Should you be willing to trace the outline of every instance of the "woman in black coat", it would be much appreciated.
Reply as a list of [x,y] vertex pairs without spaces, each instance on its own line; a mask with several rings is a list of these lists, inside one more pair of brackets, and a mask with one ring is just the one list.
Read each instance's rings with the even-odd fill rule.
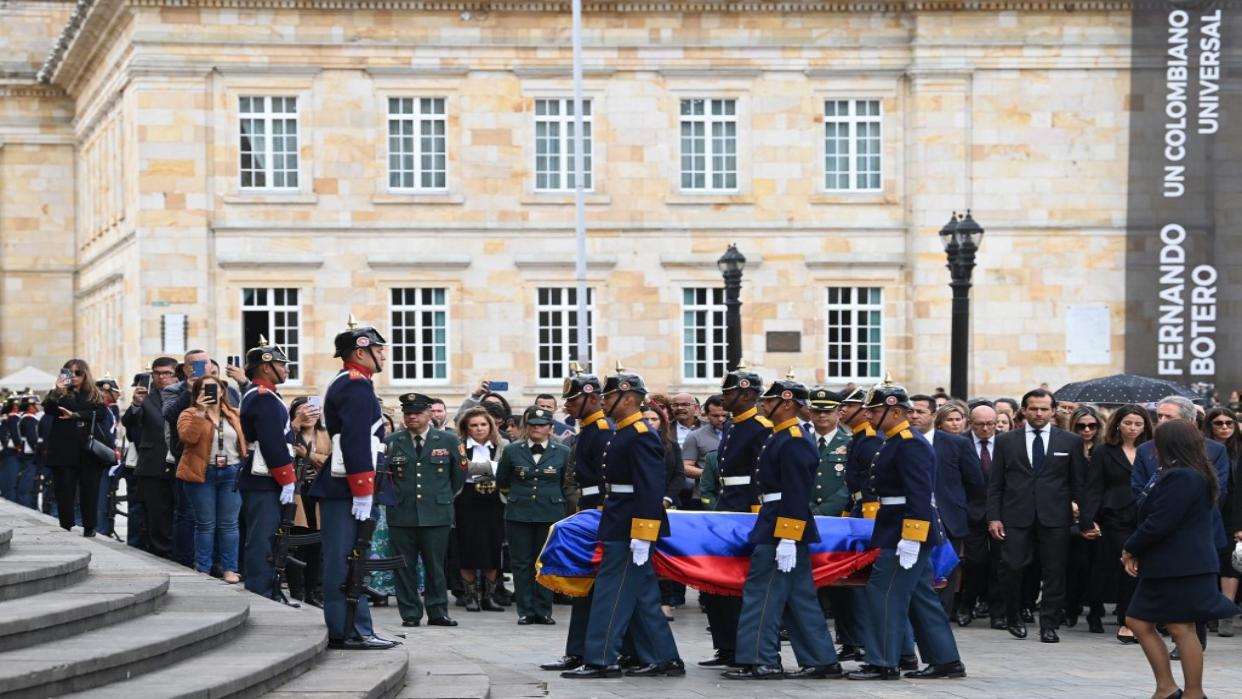
[[[1126,575],[1120,561],[1122,547],[1136,527],[1137,515],[1134,495],[1130,485],[1131,473],[1138,445],[1151,439],[1152,429],[1148,412],[1142,406],[1132,404],[1119,407],[1110,418],[1104,431],[1104,442],[1093,451],[1085,476],[1080,499],[1080,525],[1084,538],[1098,538],[1098,548],[1092,560],[1087,582],[1087,600],[1094,605],[1115,601],[1118,626],[1117,639],[1123,643],[1136,643],[1135,637],[1125,624],[1126,609],[1134,588],[1134,579]],[[1103,632],[1100,619],[1093,617],[1089,619],[1091,632]]]
[[1218,592],[1219,557],[1214,545],[1213,522],[1219,487],[1215,470],[1206,458],[1204,438],[1193,423],[1174,419],[1155,429],[1155,449],[1158,462],[1157,476],[1138,498],[1138,525],[1124,545],[1121,557],[1127,573],[1139,579],[1127,611],[1127,624],[1140,642],[1157,682],[1156,696],[1181,698],[1184,690],[1178,689],[1171,671],[1168,651],[1155,626],[1163,623],[1178,646],[1185,683],[1184,697],[1198,699],[1202,697],[1203,653],[1195,624],[1238,614],[1237,606]]
[[91,435],[111,448],[115,448],[111,432],[108,428],[109,412],[86,362],[80,359],[71,359],[63,365],[60,379],[44,401],[44,412],[54,418],[46,442],[46,465],[52,468],[59,523],[62,528],[70,530],[75,524],[75,499],[80,508],[85,537],[94,537],[97,523],[98,498],[102,468],[112,465],[101,461],[92,454],[88,445]]
[[[1208,411],[1204,420],[1203,430],[1206,437],[1224,445],[1231,465],[1228,492],[1222,500],[1221,512],[1229,543],[1221,552],[1220,588],[1223,595],[1232,600],[1236,599],[1242,574],[1232,566],[1232,554],[1235,543],[1242,542],[1242,473],[1242,435],[1239,431],[1236,413],[1228,408],[1216,407]],[[1220,637],[1234,636],[1234,619],[1220,619],[1218,630]]]

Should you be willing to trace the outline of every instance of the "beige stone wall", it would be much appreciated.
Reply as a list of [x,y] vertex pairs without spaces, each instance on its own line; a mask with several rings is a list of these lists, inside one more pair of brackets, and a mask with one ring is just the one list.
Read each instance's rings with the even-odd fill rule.
[[[995,394],[1117,371],[1121,362],[1128,75],[1126,13],[951,12],[909,14],[651,12],[587,14],[585,90],[593,105],[595,182],[587,207],[599,368],[621,361],[658,386],[680,385],[681,286],[719,284],[715,260],[732,241],[750,258],[743,296],[745,356],[772,377],[793,366],[805,381],[824,381],[826,286],[882,286],[885,294],[885,364],[895,377],[920,390],[948,383],[949,289],[937,232],[952,211],[970,207],[987,230],[976,274],[973,321],[975,393]],[[496,11],[465,20],[457,13],[350,10],[310,11],[187,7],[136,7],[118,15],[90,65],[70,55],[74,72],[56,77],[76,98],[79,135],[79,238],[94,249],[80,253],[79,304],[94,317],[121,305],[121,318],[80,325],[79,348],[121,347],[116,372],[134,370],[157,352],[160,314],[189,314],[190,345],[214,347],[220,356],[241,352],[240,288],[293,286],[301,290],[305,388],[320,386],[332,372],[331,339],[350,311],[387,329],[390,287],[444,285],[450,297],[450,377],[431,389],[451,398],[481,378],[507,379],[528,398],[535,393],[534,298],[538,286],[573,285],[573,197],[534,191],[534,99],[570,95],[567,15]],[[386,183],[386,101],[389,96],[444,96],[448,109],[448,189],[430,194],[389,193]],[[300,189],[258,194],[239,189],[237,99],[244,95],[297,96],[299,107]],[[843,196],[823,189],[823,101],[828,98],[878,98],[884,107],[883,191]],[[678,189],[680,98],[735,98],[739,116],[739,187],[735,193],[703,195]],[[1091,301],[1111,304],[1114,361],[1108,366],[1064,367],[1064,304]],[[767,354],[762,334],[776,330],[802,332],[801,353]],[[390,396],[405,387],[380,381]]]

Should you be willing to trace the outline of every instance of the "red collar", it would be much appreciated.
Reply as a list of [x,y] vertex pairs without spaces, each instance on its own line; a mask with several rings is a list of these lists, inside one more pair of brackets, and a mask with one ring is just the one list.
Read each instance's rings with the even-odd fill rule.
[[370,369],[354,362],[344,362],[344,368],[353,371],[360,373],[368,379],[372,378],[374,372]]
[[270,382],[264,379],[255,379],[251,382],[255,385],[265,388],[270,391],[276,392],[276,386]]

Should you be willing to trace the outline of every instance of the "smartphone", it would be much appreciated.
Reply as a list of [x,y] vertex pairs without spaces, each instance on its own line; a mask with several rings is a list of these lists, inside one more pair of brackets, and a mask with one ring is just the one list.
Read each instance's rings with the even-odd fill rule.
[[316,413],[321,411],[321,396],[308,396],[307,402]]
[[208,384],[203,387],[203,394],[207,402],[215,403],[218,402],[219,392],[219,384],[213,383],[212,384]]
[[74,374],[73,370],[69,368],[61,368],[59,375],[61,384],[66,386],[71,385],[72,378]]
[[196,378],[205,376],[207,372],[207,368],[208,360],[196,360],[192,362],[192,376]]
[[507,391],[509,390],[509,382],[507,381],[490,380],[487,382],[489,391],[497,393]]
[[241,360],[240,355],[229,355],[226,361],[228,366],[234,366],[241,367]]

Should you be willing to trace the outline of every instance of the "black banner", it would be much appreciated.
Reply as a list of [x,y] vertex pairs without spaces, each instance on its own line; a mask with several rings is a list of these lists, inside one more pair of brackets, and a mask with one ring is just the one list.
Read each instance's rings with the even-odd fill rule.
[[1205,391],[1216,389],[1225,402],[1232,390],[1242,389],[1242,372],[1236,352],[1242,333],[1242,252],[1239,248],[1242,207],[1242,95],[1238,81],[1242,79],[1242,2],[1231,0],[1134,0],[1130,108],[1130,158],[1128,199],[1125,363],[1127,372],[1169,379]]

